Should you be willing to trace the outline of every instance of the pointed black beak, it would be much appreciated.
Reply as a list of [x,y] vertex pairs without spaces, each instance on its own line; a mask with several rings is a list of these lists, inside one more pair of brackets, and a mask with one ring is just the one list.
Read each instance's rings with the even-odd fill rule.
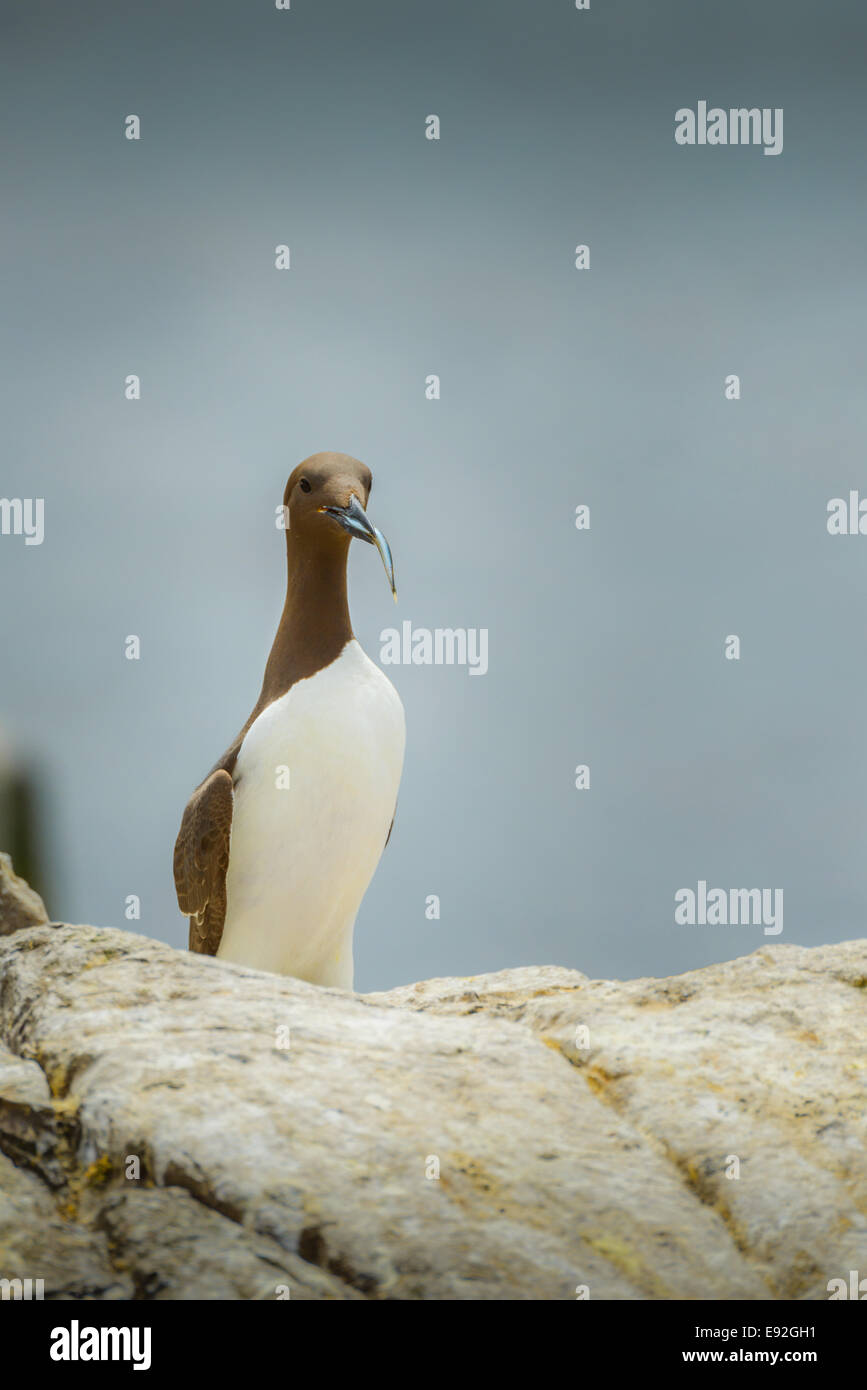
[[320,509],[335,518],[351,536],[375,545],[381,557],[394,599],[397,600],[393,561],[389,545],[383,534],[371,523],[357,497],[353,494],[347,507],[325,506]]

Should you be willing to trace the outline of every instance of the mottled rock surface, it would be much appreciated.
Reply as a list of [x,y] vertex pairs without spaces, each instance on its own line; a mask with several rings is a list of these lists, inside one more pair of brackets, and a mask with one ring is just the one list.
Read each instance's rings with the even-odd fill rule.
[[49,918],[41,898],[24,880],[15,874],[10,856],[0,852],[0,935],[8,934],[23,927],[47,923]]
[[565,968],[523,968],[470,979],[433,980],[381,995],[355,997],[183,952],[120,930],[42,925],[0,936],[0,1277],[43,1278],[47,1298],[127,1298],[378,1299],[573,1299],[580,1284],[596,1299],[822,1299],[829,1279],[867,1266],[867,941],[810,949],[772,944],[745,958],[664,980],[594,981]]

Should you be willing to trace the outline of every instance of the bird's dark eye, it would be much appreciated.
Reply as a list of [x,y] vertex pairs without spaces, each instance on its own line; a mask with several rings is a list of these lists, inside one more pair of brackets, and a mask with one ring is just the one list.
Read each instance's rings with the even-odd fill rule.
[[311,490],[311,485],[309,481],[305,478],[306,479],[301,479],[299,484],[301,491],[308,494]]

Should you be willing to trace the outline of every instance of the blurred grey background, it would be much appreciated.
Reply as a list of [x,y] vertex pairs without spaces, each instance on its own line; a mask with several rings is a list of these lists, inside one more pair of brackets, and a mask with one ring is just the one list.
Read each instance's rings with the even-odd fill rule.
[[[36,777],[49,910],[56,918],[124,926],[184,946],[170,864],[184,801],[240,727],[254,703],[283,598],[283,537],[272,524],[288,471],[314,450],[348,451],[374,470],[371,516],[393,544],[401,602],[395,610],[375,552],[354,547],[350,594],[357,637],[375,658],[381,629],[396,623],[489,628],[490,671],[479,679],[456,667],[390,667],[407,710],[408,750],[395,830],[356,927],[356,987],[370,990],[429,976],[552,961],[610,977],[673,973],[779,941],[810,944],[863,935],[867,918],[867,745],[865,726],[867,539],[826,534],[826,502],[866,483],[864,4],[597,0],[582,14],[568,1],[293,0],[291,11],[245,2],[31,4],[2,6],[3,496],[45,498],[45,544],[0,536],[0,723],[17,760]],[[785,931],[675,926],[673,893],[702,879],[714,886],[783,888]],[[673,113],[697,105],[784,107],[784,150],[677,147]],[[742,637],[741,662],[723,660],[727,633]],[[574,270],[575,244],[591,245],[591,270]],[[742,400],[724,400],[726,374],[741,375]],[[291,245],[292,270],[274,270],[274,247]],[[141,895],[141,922],[124,922],[128,894]],[[574,789],[575,764],[591,765],[591,790]],[[142,400],[124,400],[127,374],[141,375]],[[591,505],[590,533],[573,527],[579,502]],[[141,141],[123,138],[127,114],[142,118]],[[141,636],[142,660],[124,659],[126,635]],[[442,400],[425,400],[424,380],[440,374]],[[426,115],[442,120],[440,142],[423,138]],[[441,920],[425,919],[426,895],[441,896]]]

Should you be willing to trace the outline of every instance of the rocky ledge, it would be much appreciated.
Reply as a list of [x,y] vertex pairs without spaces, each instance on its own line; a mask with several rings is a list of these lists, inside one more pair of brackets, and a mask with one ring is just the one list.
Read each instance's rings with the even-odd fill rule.
[[773,944],[740,959],[667,979],[600,982],[558,967],[521,968],[467,979],[436,979],[379,995],[351,996],[182,952],[125,931],[40,923],[33,897],[10,889],[8,867],[0,898],[19,915],[0,935],[0,1278],[43,1279],[46,1298],[123,1299],[826,1299],[828,1280],[867,1270],[867,940],[811,949]]

